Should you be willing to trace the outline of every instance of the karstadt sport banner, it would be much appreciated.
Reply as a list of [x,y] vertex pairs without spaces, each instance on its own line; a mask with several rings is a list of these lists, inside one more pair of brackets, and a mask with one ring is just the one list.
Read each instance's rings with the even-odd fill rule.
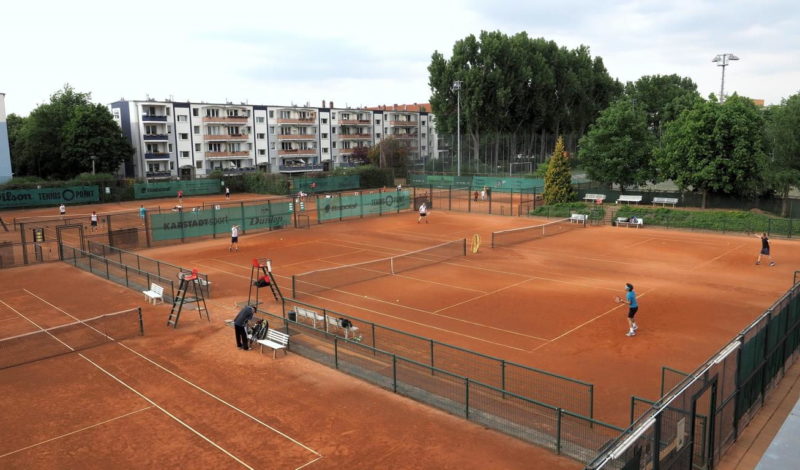
[[7,208],[33,206],[41,206],[67,204],[90,203],[99,201],[100,190],[98,186],[74,186],[72,187],[31,189],[8,190],[0,190],[0,208]]

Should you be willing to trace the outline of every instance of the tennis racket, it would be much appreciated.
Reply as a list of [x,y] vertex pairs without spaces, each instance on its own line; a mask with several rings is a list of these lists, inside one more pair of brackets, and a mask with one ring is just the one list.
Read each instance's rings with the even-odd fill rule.
[[623,301],[623,299],[621,297],[617,296],[615,296],[614,299],[615,302],[618,303],[622,303]]

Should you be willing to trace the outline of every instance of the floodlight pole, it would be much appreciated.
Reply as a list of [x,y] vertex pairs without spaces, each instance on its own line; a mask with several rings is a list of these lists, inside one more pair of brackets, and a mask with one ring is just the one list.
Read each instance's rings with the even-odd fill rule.
[[725,68],[729,65],[729,61],[740,60],[737,56],[731,53],[726,53],[722,54],[719,54],[711,61],[717,63],[717,66],[722,67],[721,81],[720,96],[720,103],[723,103],[725,101],[724,88],[725,72]]
[[460,127],[460,90],[462,85],[462,81],[456,81],[453,83],[453,87],[457,92],[457,176],[461,176],[461,150]]
[[97,157],[93,155],[89,157],[92,163],[92,173],[94,176],[95,172],[95,162],[97,159]]

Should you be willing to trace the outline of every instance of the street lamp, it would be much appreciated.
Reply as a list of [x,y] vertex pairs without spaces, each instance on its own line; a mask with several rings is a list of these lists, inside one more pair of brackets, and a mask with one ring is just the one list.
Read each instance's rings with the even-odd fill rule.
[[461,151],[460,128],[460,91],[463,82],[458,80],[453,82],[453,88],[457,93],[457,176],[461,176]]
[[739,57],[731,53],[717,54],[712,61],[722,68],[721,82],[720,95],[720,103],[724,102],[725,99],[724,94],[725,67],[729,66],[729,61],[740,60]]
[[92,173],[94,176],[95,172],[95,161],[97,160],[97,156],[92,155],[92,156],[89,157],[92,163]]

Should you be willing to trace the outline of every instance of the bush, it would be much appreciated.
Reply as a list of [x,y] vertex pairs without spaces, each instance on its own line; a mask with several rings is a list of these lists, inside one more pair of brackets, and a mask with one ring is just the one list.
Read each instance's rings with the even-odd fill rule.
[[531,211],[529,215],[535,216],[561,218],[568,218],[573,213],[589,214],[591,220],[602,220],[605,215],[605,209],[601,206],[596,206],[588,203],[580,202],[567,202],[541,206]]
[[719,231],[724,232],[739,232],[748,233],[767,232],[771,234],[790,236],[793,231],[800,230],[800,226],[792,227],[792,220],[773,217],[763,214],[741,211],[695,210],[688,210],[661,208],[650,208],[630,206],[624,206],[617,213],[618,217],[629,217],[634,216],[644,218],[646,225],[653,225],[669,227]]

